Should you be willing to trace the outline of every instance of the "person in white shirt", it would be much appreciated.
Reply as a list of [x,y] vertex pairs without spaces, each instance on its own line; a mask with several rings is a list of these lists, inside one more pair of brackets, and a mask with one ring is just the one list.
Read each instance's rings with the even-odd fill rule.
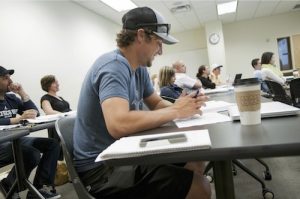
[[261,59],[262,69],[262,80],[269,80],[274,81],[282,85],[285,83],[285,80],[281,71],[277,68],[275,64],[275,60],[274,53],[270,52],[264,52],[262,55]]
[[265,82],[263,82],[262,75],[261,66],[261,62],[259,58],[256,58],[252,60],[251,63],[251,64],[254,69],[254,70],[253,74],[255,78],[258,78],[261,82],[261,90],[267,93],[269,92],[269,90]]
[[202,83],[198,80],[194,78],[189,77],[186,73],[186,68],[185,64],[181,61],[177,61],[171,66],[174,68],[175,72],[175,78],[176,76],[175,84],[182,88],[193,89],[198,89],[202,87]]
[[252,67],[254,68],[254,72],[253,73],[254,77],[258,78],[258,79],[262,80],[261,64],[261,62],[259,58],[256,58],[252,60],[251,63]]
[[221,67],[223,67],[222,65],[218,64],[212,64],[211,68],[211,72],[210,77],[211,81],[217,85],[215,86],[218,86],[222,84],[223,82],[221,80],[220,75],[221,71]]

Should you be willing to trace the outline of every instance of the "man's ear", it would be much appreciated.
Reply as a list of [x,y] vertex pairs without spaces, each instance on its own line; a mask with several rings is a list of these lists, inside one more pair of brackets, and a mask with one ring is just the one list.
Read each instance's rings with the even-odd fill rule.
[[138,29],[137,32],[137,40],[139,43],[143,41],[145,36],[145,31],[142,29]]

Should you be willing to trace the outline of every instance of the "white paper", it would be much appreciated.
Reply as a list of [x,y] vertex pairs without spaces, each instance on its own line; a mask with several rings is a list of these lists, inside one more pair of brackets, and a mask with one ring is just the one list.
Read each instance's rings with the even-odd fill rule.
[[218,93],[227,92],[234,89],[233,86],[225,86],[223,87],[217,87],[214,89],[204,89],[204,94]]
[[[116,141],[107,148],[101,153],[98,156],[95,161],[96,162],[111,159],[118,159],[123,158],[138,157],[148,155],[166,153],[170,153],[182,151],[188,151],[204,149],[208,149],[211,147],[211,143],[209,135],[208,130],[195,130],[193,131],[175,132],[155,134],[148,135],[136,136],[124,137]],[[173,143],[166,142],[166,140],[162,140],[160,144],[153,145],[149,147],[141,147],[140,144],[143,139],[147,139],[163,137],[168,136],[179,135],[182,134],[188,139],[185,142]]]
[[180,119],[174,120],[175,123],[178,128],[181,128],[195,126],[203,125],[216,123],[232,121],[231,120],[227,115],[216,113],[212,112],[214,113],[203,113],[203,115],[196,115],[191,118],[187,119]]
[[228,107],[235,105],[233,103],[229,103],[224,101],[212,101],[214,100],[205,102],[206,106],[201,107],[202,112],[205,113],[213,112],[228,111]]
[[4,130],[16,128],[21,126],[21,124],[15,124],[13,125],[0,125],[0,130]]
[[71,115],[76,114],[76,111],[72,111],[63,113],[48,115],[44,115],[37,117],[34,119],[27,119],[28,122],[31,123],[35,124],[49,122],[55,121],[63,117]]

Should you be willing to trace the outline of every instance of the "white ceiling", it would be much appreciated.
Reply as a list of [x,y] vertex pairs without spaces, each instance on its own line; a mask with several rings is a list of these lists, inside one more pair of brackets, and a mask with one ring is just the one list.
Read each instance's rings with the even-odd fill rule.
[[[204,27],[205,23],[211,21],[220,20],[224,23],[228,23],[262,17],[276,15],[278,14],[296,11],[300,11],[300,9],[293,9],[295,5],[300,4],[300,0],[238,0],[237,12],[220,16],[217,15],[217,3],[231,1],[229,0],[131,0],[138,6],[148,6],[160,12],[172,26],[172,32],[179,32]],[[121,25],[121,18],[126,11],[120,13],[114,10],[99,0],[71,0],[82,6],[116,23]],[[187,4],[191,5],[191,9],[189,12],[173,13],[169,10],[174,7]]]

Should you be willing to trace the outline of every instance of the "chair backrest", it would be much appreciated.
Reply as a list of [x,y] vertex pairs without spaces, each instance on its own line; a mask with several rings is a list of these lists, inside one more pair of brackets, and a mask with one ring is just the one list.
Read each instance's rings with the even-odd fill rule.
[[266,83],[273,96],[273,100],[276,101],[278,101],[287,104],[292,105],[292,101],[290,97],[287,95],[285,90],[282,85],[276,82],[268,80],[264,80]]
[[73,132],[75,120],[75,116],[69,116],[60,119],[55,123],[55,127],[58,134],[60,138],[66,163],[68,171],[74,187],[77,194],[80,199],[94,199],[94,197],[89,194],[86,188],[81,181],[73,164]]
[[290,83],[290,90],[291,96],[293,103],[294,106],[300,107],[300,78],[296,78],[298,79],[293,79]]

